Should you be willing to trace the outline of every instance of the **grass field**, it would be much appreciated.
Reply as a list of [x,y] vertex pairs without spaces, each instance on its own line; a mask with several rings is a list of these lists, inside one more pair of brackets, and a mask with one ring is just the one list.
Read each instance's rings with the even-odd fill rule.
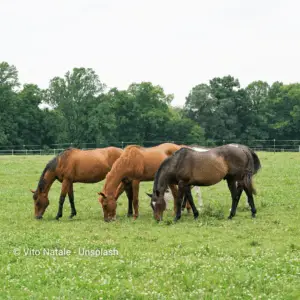
[[[73,220],[69,220],[70,208],[67,198],[64,207],[64,215],[60,221],[54,220],[57,212],[60,184],[56,182],[50,192],[50,204],[42,221],[33,219],[33,201],[29,188],[35,189],[40,175],[50,156],[38,156],[18,157],[4,156],[0,157],[0,197],[1,201],[0,222],[1,230],[0,299],[286,299],[300,299],[300,153],[258,153],[263,167],[254,179],[258,194],[255,199],[257,210],[257,218],[252,220],[250,211],[245,207],[245,195],[241,199],[236,217],[232,221],[227,220],[231,201],[225,181],[211,187],[201,188],[205,206],[198,221],[194,221],[192,215],[183,214],[182,219],[176,224],[172,223],[172,211],[165,214],[163,223],[157,224],[153,219],[146,192],[151,192],[153,183],[142,183],[140,197],[140,218],[135,221],[126,217],[127,203],[125,196],[121,197],[117,212],[117,221],[112,223],[104,223],[96,192],[101,190],[102,184],[75,184],[75,203],[78,214]],[[117,249],[118,255],[111,256],[96,256],[80,255],[83,248],[90,250],[103,249]],[[71,255],[58,256],[55,249],[68,249]],[[43,252],[50,251],[52,255]]]

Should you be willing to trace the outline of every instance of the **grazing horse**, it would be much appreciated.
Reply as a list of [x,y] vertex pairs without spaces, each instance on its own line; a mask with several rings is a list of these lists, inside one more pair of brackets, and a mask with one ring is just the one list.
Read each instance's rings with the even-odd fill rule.
[[[201,209],[203,206],[203,201],[201,193],[200,186],[193,186],[192,189],[194,189],[196,192],[196,197],[198,200],[198,205]],[[196,145],[192,145],[187,148],[190,148],[196,151],[200,152],[204,152],[208,151],[213,148],[208,148],[201,146]],[[182,203],[182,209],[184,209],[186,205],[188,199],[186,198],[188,197],[184,197],[184,199]],[[165,199],[170,199],[170,197],[165,197]],[[249,205],[248,201],[247,204]]]
[[[74,202],[73,183],[77,182],[86,183],[96,183],[104,179],[106,175],[111,169],[113,164],[122,154],[123,150],[115,147],[109,147],[91,150],[82,150],[74,148],[67,149],[49,161],[41,175],[36,191],[32,190],[35,207],[35,216],[37,219],[41,219],[49,203],[48,196],[49,191],[53,183],[56,179],[62,183],[61,193],[59,200],[59,207],[56,219],[58,220],[62,215],[64,201],[67,193],[68,195],[71,208],[70,219],[77,214]],[[121,191],[125,190],[129,198],[132,191],[130,192],[131,184],[126,186]]]
[[[153,181],[156,172],[163,161],[178,150],[183,147],[172,143],[165,143],[154,147],[146,148],[140,146],[134,145],[127,146],[118,160],[116,161],[111,170],[107,175],[105,184],[102,191],[98,194],[100,195],[99,200],[102,206],[104,215],[104,220],[108,222],[115,219],[117,203],[115,195],[120,183],[127,178],[127,180],[132,180],[134,216],[134,220],[139,216],[138,203],[139,185],[141,181]],[[169,185],[174,198],[174,205],[175,207],[177,196],[177,187],[174,185]]]
[[162,163],[155,176],[151,201],[151,206],[154,207],[154,216],[157,221],[162,220],[163,211],[165,210],[164,194],[168,184],[178,184],[177,212],[174,221],[180,220],[181,212],[180,206],[184,194],[186,194],[194,212],[195,208],[191,194],[191,185],[202,186],[208,186],[213,185],[219,182],[223,179],[226,180],[232,197],[232,205],[229,217],[230,220],[235,214],[239,199],[243,190],[246,192],[253,217],[255,217],[256,211],[253,198],[255,191],[252,181],[252,178],[261,167],[260,161],[255,152],[246,146],[234,144],[230,144],[214,148],[206,152],[198,152],[188,148],[182,148]]

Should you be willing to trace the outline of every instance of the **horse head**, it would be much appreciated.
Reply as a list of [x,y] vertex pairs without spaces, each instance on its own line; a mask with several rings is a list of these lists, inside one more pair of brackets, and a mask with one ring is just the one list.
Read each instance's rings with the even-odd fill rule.
[[150,203],[151,209],[152,207],[154,217],[158,222],[163,220],[162,219],[164,210],[166,210],[166,202],[164,198],[164,193],[161,192],[157,190],[152,194],[146,193],[151,199]]
[[38,219],[42,219],[44,213],[49,204],[49,201],[47,193],[39,191],[39,189],[35,191],[34,190],[30,190],[33,194],[34,206],[34,210],[35,218]]
[[107,222],[113,221],[116,219],[116,215],[117,201],[114,195],[108,194],[107,195],[102,192],[98,193],[100,195],[99,200],[99,201],[102,207],[104,216],[104,220]]

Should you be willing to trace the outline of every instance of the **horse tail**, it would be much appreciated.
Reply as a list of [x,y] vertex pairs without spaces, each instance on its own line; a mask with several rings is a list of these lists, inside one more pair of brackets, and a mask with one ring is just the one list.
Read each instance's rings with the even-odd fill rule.
[[256,195],[256,190],[254,187],[252,178],[258,171],[261,167],[261,164],[259,159],[257,155],[252,149],[248,148],[250,156],[248,157],[249,159],[248,167],[249,166],[248,170],[247,170],[243,180],[244,182],[245,187],[249,190],[249,192],[255,195]]
[[247,172],[244,176],[243,180],[243,184],[247,189],[249,192],[255,195],[256,195],[256,189],[254,187],[252,177],[253,176],[251,172]]
[[254,166],[254,170],[253,174],[256,174],[259,170],[260,168],[261,170],[261,164],[259,159],[257,155],[253,150],[249,148],[249,150],[252,156]]

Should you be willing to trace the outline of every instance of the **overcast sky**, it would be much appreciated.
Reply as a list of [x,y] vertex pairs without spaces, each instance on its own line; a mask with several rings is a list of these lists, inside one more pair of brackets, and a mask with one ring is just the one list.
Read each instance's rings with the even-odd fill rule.
[[264,80],[270,83],[278,80],[287,83],[300,81],[300,1],[294,0],[244,0],[181,0],[27,0],[0,0],[0,61],[5,61],[17,67],[21,83],[35,83],[44,88],[48,86],[49,80],[55,76],[62,76],[74,67],[90,67],[96,70],[102,82],[111,87],[126,89],[131,82],[150,81],[163,87],[167,93],[172,93],[176,96],[173,105],[183,105],[186,97],[193,86],[218,76],[232,75],[240,80],[241,85],[245,86],[255,80]]

